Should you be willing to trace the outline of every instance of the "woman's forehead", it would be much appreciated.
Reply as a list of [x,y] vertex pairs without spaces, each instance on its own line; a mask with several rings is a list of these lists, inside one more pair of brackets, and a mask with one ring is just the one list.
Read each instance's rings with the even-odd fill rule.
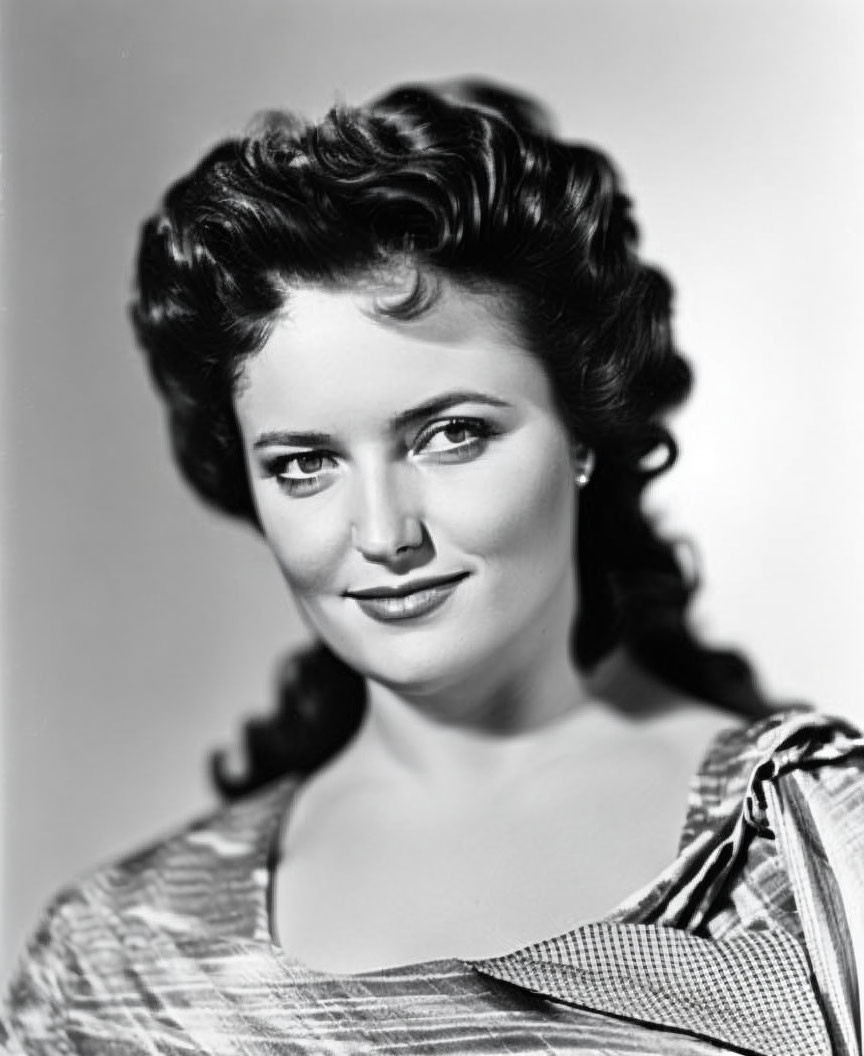
[[381,298],[405,294],[392,284],[366,283],[348,286],[302,286],[292,291],[263,348],[246,362],[236,399],[241,418],[291,418],[297,427],[331,428],[338,420],[388,419],[445,391],[472,390],[505,400],[550,402],[545,372],[537,359],[524,347],[498,298],[445,282],[431,307],[409,320],[380,313]]

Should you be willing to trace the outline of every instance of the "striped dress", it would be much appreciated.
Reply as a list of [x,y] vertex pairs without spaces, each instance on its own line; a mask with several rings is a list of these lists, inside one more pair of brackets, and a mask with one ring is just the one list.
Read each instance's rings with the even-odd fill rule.
[[750,1053],[765,1056],[854,1056],[861,1052],[854,957],[861,952],[864,893],[864,741],[848,723],[801,710],[780,713],[746,728],[725,731],[713,742],[694,780],[678,857],[663,873],[607,917],[500,957],[478,961],[450,959],[346,976],[310,970],[274,942],[269,902],[281,831],[298,782],[283,778],[121,861],[99,868],[57,893],[20,958],[0,1016],[0,1051],[18,1056],[330,1056],[447,1054],[559,1054],[685,1056]]

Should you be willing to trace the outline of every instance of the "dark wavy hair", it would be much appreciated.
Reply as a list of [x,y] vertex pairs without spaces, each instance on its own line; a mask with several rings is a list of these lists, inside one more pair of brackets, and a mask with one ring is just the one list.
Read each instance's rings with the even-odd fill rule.
[[[615,170],[605,155],[586,145],[563,142],[551,133],[545,111],[530,99],[488,83],[463,82],[453,87],[402,86],[361,107],[337,106],[315,124],[282,112],[267,113],[245,137],[225,140],[168,190],[160,210],[143,225],[131,318],[167,411],[174,454],[184,477],[206,502],[259,528],[232,406],[244,360],[260,349],[294,284],[351,281],[399,260],[414,267],[415,286],[403,303],[380,310],[408,318],[433,304],[441,279],[505,292],[521,337],[548,373],[559,411],[573,435],[597,453],[596,471],[581,496],[577,552],[581,607],[574,629],[573,656],[588,671],[617,647],[670,686],[745,716],[762,716],[771,709],[741,655],[704,646],[689,627],[686,613],[697,584],[682,566],[675,542],[663,538],[641,505],[644,487],[676,459],[676,446],[663,418],[687,397],[692,373],[674,346],[670,326],[672,290],[665,276],[637,256],[637,231]],[[275,713],[246,725],[247,774],[231,778],[221,752],[211,759],[215,784],[224,797],[238,796],[288,771],[308,773],[339,749],[357,728],[364,709],[363,679],[320,643],[283,665]]]

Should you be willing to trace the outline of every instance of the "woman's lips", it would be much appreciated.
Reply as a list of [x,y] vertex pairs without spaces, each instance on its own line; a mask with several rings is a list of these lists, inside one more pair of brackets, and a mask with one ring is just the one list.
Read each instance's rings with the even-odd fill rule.
[[419,581],[417,588],[408,592],[372,591],[349,593],[364,613],[372,618],[382,622],[388,622],[416,618],[431,612],[441,606],[469,573],[460,573],[459,575],[436,581]]

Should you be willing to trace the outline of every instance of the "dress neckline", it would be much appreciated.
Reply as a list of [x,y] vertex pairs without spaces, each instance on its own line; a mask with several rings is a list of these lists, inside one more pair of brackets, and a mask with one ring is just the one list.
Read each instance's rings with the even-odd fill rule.
[[295,799],[303,780],[302,776],[292,775],[277,780],[272,787],[276,790],[267,838],[264,842],[265,854],[259,873],[263,880],[260,895],[259,918],[265,922],[267,944],[273,957],[284,968],[311,978],[343,979],[382,978],[405,972],[454,970],[471,972],[473,964],[490,963],[519,956],[544,943],[549,943],[594,927],[615,926],[618,921],[626,917],[629,909],[645,900],[652,892],[667,887],[679,869],[684,847],[684,837],[693,827],[694,819],[704,810],[703,790],[718,755],[727,755],[730,742],[736,746],[764,723],[763,719],[746,726],[731,724],[723,727],[711,737],[689,781],[687,805],[677,853],[661,871],[603,915],[583,921],[563,933],[539,938],[492,957],[473,959],[454,957],[436,958],[354,972],[339,972],[313,968],[291,953],[280,940],[275,917],[275,894],[277,874],[282,858],[282,848]]

